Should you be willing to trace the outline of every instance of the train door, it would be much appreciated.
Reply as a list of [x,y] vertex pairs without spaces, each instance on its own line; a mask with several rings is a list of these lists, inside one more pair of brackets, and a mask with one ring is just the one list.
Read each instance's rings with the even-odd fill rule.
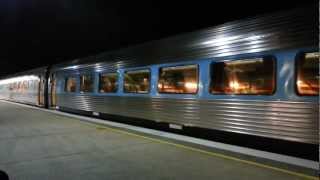
[[50,78],[50,101],[51,107],[56,107],[56,79],[54,74],[52,74]]
[[44,98],[44,91],[45,81],[43,77],[40,77],[40,79],[38,93],[39,106],[43,106],[45,105]]

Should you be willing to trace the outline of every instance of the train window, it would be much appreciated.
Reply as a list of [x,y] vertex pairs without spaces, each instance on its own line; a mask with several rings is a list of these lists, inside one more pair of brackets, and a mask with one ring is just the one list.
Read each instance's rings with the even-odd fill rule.
[[18,90],[21,91],[22,89],[22,82],[19,81],[18,84]]
[[24,90],[27,90],[29,88],[28,83],[28,81],[23,81],[23,86]]
[[158,91],[161,93],[168,93],[189,94],[196,94],[198,89],[198,65],[188,65],[184,66],[166,67],[160,68],[159,72]]
[[80,92],[93,92],[94,83],[94,79],[92,75],[81,75],[80,78]]
[[18,86],[17,82],[14,82],[13,85],[13,90],[16,91],[18,90]]
[[65,83],[65,91],[68,92],[76,92],[76,78],[71,77],[67,77],[69,78],[66,78]]
[[14,83],[11,83],[9,86],[9,90],[12,91],[16,90],[14,88]]
[[117,92],[118,88],[118,74],[116,73],[105,73],[107,74],[102,74],[100,75],[99,92],[102,93],[113,93]]
[[320,81],[319,74],[319,64],[320,60],[319,59],[320,55],[318,51],[314,53],[306,53],[297,60],[297,76],[296,85],[298,93],[298,94],[303,95],[319,95],[319,79]]
[[30,83],[31,88],[34,89],[36,88],[35,81],[36,80],[31,80]]
[[125,72],[124,85],[124,92],[127,93],[148,93],[150,90],[150,70],[146,69],[142,70],[129,71]]
[[275,87],[275,60],[271,58],[257,58],[255,59],[248,59],[224,62],[213,63],[211,67],[211,77],[210,92],[214,94],[222,94],[257,95],[270,95],[274,93]]

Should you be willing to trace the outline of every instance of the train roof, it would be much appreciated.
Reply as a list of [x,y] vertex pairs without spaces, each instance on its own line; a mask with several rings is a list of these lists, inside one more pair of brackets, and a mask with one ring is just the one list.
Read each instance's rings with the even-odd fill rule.
[[42,66],[44,67],[35,68],[30,70],[14,73],[16,74],[12,74],[7,76],[0,77],[0,80],[11,78],[17,77],[19,76],[34,75],[42,75],[44,76],[47,70],[48,66]]
[[161,62],[161,63],[182,61],[187,59],[220,57],[251,53],[256,53],[268,51],[309,47],[318,47],[318,19],[317,8],[312,6],[296,9],[284,12],[279,12],[231,22],[202,30],[150,42],[123,49],[103,53],[93,56],[78,59],[53,66],[56,70],[67,66],[92,64],[100,62],[109,63],[118,68],[143,65],[147,65]]
[[288,49],[309,48],[318,48],[319,38],[318,8],[314,6],[310,6],[282,12],[278,12],[230,22],[220,25],[193,32],[153,41],[122,49],[113,51],[109,51],[95,55],[77,59],[63,63],[57,64],[52,66],[53,71],[67,68],[77,66],[77,69],[85,68],[99,65],[103,66],[108,65],[110,69],[114,69],[137,66],[142,66],[160,63],[176,62],[188,60],[193,60],[199,58],[211,58],[272,51]]

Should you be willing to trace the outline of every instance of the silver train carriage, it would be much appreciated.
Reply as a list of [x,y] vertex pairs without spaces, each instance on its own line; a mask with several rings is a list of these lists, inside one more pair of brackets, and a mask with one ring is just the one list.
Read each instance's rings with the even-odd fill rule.
[[46,89],[48,84],[46,79],[47,67],[42,67],[35,69],[31,70],[15,74],[16,75],[9,76],[0,80],[0,99],[12,101],[27,104],[33,105],[41,107],[45,107],[46,103]]
[[[147,43],[129,48],[104,53],[52,66],[48,71],[48,79],[47,96],[43,96],[46,104],[51,108],[76,112],[84,112],[98,116],[102,114],[140,119],[158,123],[167,123],[174,127],[182,129],[192,127],[280,140],[313,145],[319,145],[319,52],[318,45],[319,41],[318,16],[316,7],[310,7],[260,16],[223,24],[215,27]],[[0,98],[30,102],[34,104],[41,105],[35,94],[26,96],[21,94],[9,85],[4,86],[0,84]],[[34,87],[31,94],[38,90],[43,91],[38,87]],[[31,101],[27,96],[35,98]],[[41,77],[35,81],[41,81]]]

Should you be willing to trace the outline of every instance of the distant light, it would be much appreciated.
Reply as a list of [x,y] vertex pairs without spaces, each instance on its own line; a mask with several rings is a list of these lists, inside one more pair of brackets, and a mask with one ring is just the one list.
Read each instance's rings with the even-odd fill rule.
[[239,89],[240,86],[238,82],[237,81],[233,81],[229,83],[229,87],[231,87],[231,88],[236,90]]
[[308,59],[319,58],[320,57],[320,53],[319,52],[316,52],[312,53],[307,53],[306,52],[305,57],[308,61]]
[[193,90],[192,89],[194,90],[195,89],[199,88],[198,87],[197,83],[189,82],[187,82],[184,84],[185,88]]

